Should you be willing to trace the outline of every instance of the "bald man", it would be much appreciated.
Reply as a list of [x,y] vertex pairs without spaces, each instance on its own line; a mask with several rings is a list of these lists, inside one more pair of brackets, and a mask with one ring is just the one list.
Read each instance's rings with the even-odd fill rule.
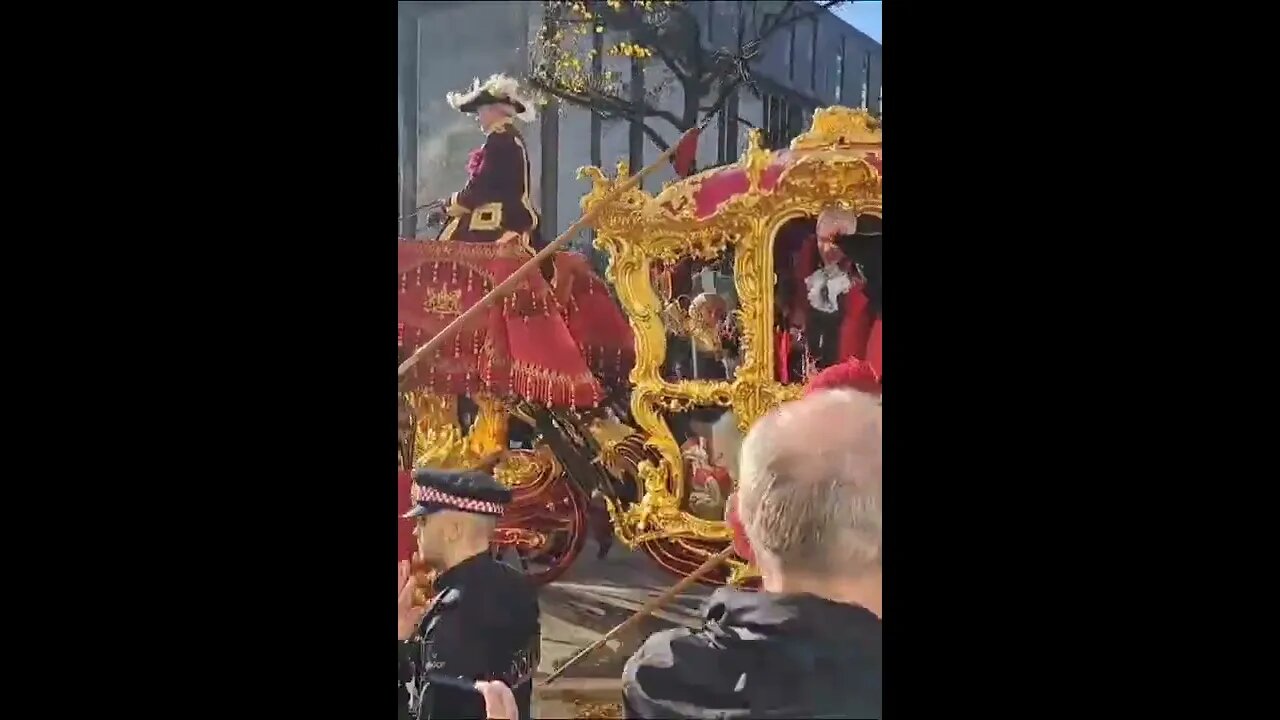
[[627,718],[837,717],[878,719],[881,715],[881,615],[882,595],[881,538],[881,408],[879,396],[849,390],[819,392],[781,407],[752,426],[741,448],[737,494],[730,500],[729,519],[739,555],[754,557],[762,576],[762,592],[718,589],[707,602],[702,630],[675,629],[653,634],[627,663],[623,678],[624,707]]

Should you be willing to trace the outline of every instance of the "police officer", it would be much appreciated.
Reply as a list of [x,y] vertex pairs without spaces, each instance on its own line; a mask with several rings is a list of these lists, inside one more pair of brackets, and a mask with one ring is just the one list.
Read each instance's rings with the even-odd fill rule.
[[538,665],[540,650],[539,609],[535,590],[519,572],[491,558],[489,542],[496,522],[511,499],[511,492],[487,474],[475,471],[449,472],[420,469],[413,473],[412,507],[404,517],[414,519],[419,558],[438,571],[431,600],[425,609],[411,606],[416,581],[402,569],[399,633],[401,644],[401,678],[406,684],[409,717],[421,720],[486,717],[485,697],[474,689],[474,681],[500,681],[512,689],[521,718],[530,718],[532,676]]

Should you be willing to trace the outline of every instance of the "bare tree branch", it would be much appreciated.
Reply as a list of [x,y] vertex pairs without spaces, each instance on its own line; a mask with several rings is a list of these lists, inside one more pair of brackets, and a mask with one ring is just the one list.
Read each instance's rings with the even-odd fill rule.
[[645,122],[646,117],[659,117],[679,128],[672,113],[644,106],[645,110],[638,108],[636,104],[603,94],[580,94],[559,86],[548,84],[536,78],[530,78],[529,82],[533,87],[579,107],[586,109],[604,121],[610,121],[620,119],[628,120],[637,123],[652,142],[664,151],[670,146],[660,134]]
[[[648,138],[664,150],[668,145],[646,120],[657,117],[681,132],[700,124],[700,113],[720,112],[738,87],[745,83],[758,95],[749,75],[767,41],[776,34],[850,0],[825,0],[804,6],[792,0],[782,3],[778,12],[763,14],[751,41],[745,42],[749,30],[744,16],[739,12],[737,27],[738,52],[706,49],[702,43],[702,23],[687,3],[677,3],[649,11],[629,1],[612,8],[606,1],[590,0],[584,15],[562,0],[548,0],[548,24],[571,25],[629,33],[632,42],[651,51],[683,89],[684,105],[677,113],[661,109],[661,93],[644,93],[631,100],[595,87],[594,79],[589,77],[585,89],[559,81],[550,61],[536,67],[529,80],[533,86],[573,105],[587,109],[605,120],[627,119],[640,125]],[[558,48],[555,53],[573,55],[575,51]],[[709,105],[703,104],[710,95],[715,97]]]
[[637,102],[588,88],[585,92],[576,92],[560,83],[548,81],[532,74],[528,79],[529,84],[536,89],[546,92],[573,104],[589,108],[624,114],[629,118],[637,118],[656,117],[666,121],[674,127],[681,129],[680,119],[673,113],[642,102]]

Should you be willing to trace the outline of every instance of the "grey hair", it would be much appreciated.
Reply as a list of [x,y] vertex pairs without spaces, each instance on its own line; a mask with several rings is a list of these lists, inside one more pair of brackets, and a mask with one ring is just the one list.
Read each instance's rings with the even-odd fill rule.
[[857,217],[853,212],[836,207],[831,207],[822,210],[817,219],[816,226],[820,234],[824,228],[830,227],[835,232],[841,234],[853,234],[857,227]]
[[882,549],[882,417],[879,397],[849,390],[834,390],[815,394],[777,409],[753,426],[742,444],[738,487],[739,513],[753,550],[772,557],[783,571],[851,576],[880,565]]

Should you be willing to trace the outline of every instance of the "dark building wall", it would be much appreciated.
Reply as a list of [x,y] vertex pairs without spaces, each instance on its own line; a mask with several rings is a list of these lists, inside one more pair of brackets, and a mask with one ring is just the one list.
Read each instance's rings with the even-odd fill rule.
[[[814,45],[814,19],[803,20],[771,37],[758,65],[757,72],[779,86],[800,94],[823,105],[837,104],[836,87],[843,74],[843,84],[839,105],[860,106],[864,59],[870,56],[872,75],[869,109],[877,111],[875,104],[880,82],[881,45],[827,10],[816,14],[817,45]],[[780,12],[785,2],[738,3],[752,8],[746,11],[754,13],[757,26],[763,14]],[[840,70],[841,60],[845,70]]]

